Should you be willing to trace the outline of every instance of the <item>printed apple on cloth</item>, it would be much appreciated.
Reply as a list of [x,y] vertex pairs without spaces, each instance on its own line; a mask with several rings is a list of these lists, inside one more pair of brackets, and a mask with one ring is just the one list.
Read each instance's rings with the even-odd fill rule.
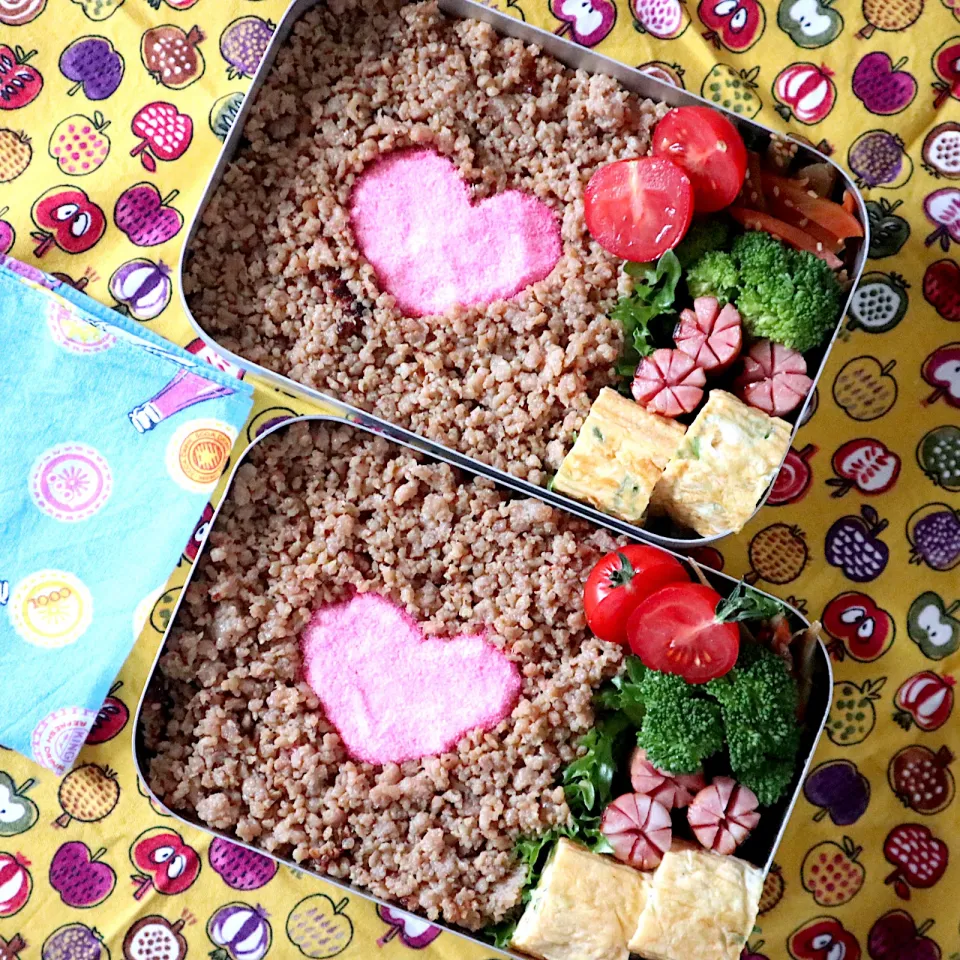
[[[0,446],[6,458],[0,477],[0,671],[6,692],[0,710],[0,742],[60,775],[69,769],[87,738],[100,743],[121,733],[130,714],[112,684],[231,459],[231,450],[253,401],[250,386],[159,337],[37,269],[4,256],[0,260],[0,307],[8,362],[0,370],[0,394],[7,402],[7,415],[0,418]],[[126,206],[130,229],[145,241],[162,232],[165,221],[159,198],[142,189]],[[80,844],[62,852],[64,878],[82,860],[107,883],[107,875],[96,854]],[[35,222],[59,229],[54,207],[64,198],[49,197],[35,208]],[[0,784],[11,797],[25,793],[28,785]],[[137,563],[130,563],[130,543],[137,543]],[[25,817],[32,803],[21,798]]]

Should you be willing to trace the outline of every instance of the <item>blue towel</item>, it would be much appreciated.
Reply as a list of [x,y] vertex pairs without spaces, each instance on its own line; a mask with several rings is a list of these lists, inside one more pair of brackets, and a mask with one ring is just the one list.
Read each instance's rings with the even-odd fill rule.
[[180,349],[56,279],[4,256],[0,261],[0,567],[0,672],[4,692],[0,705],[0,742],[61,775],[72,765],[119,670],[177,562],[223,471],[253,401],[250,386],[204,362],[200,352]]

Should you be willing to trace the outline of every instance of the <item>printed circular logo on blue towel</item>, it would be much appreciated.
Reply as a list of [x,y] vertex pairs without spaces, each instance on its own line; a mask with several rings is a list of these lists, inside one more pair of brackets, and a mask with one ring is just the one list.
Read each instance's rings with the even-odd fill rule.
[[47,308],[47,321],[53,340],[60,346],[72,353],[83,354],[97,353],[112,347],[117,339],[105,330],[90,323],[78,316],[67,306],[58,302],[50,302]]
[[34,729],[31,738],[31,746],[33,757],[39,764],[61,775],[70,767],[83,745],[90,729],[97,716],[97,711],[77,706],[69,706],[55,710],[42,719]]
[[237,432],[233,427],[218,420],[208,419],[198,419],[186,423],[179,427],[168,443],[166,454],[167,469],[173,480],[183,488],[196,493],[207,493],[214,489],[226,466]]
[[86,520],[98,511],[108,499],[112,488],[112,475],[107,461],[92,447],[74,443],[59,444],[45,451],[34,464],[30,477],[30,490],[33,501],[42,512],[59,521],[72,522]]
[[22,638],[33,645],[51,649],[64,647],[78,640],[90,625],[93,612],[93,601],[89,589],[74,575],[64,571],[48,569],[36,572],[21,580],[12,591],[8,608],[13,627]]

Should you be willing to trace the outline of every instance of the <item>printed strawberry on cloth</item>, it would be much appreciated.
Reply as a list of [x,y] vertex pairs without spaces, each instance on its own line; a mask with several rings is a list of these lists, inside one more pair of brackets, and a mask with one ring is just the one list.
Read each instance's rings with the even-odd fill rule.
[[[230,451],[253,401],[251,388],[34,267],[3,256],[0,268],[0,318],[6,362],[0,368],[0,448],[5,456],[0,478],[0,669],[5,692],[0,707],[0,742],[60,775],[73,764],[119,671],[230,459]],[[52,210],[52,224],[68,223],[61,211]]]

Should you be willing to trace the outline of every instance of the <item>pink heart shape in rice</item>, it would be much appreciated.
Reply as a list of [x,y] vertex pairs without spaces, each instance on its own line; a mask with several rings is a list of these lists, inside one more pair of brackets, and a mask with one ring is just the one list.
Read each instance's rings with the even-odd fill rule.
[[559,225],[551,209],[533,196],[512,189],[472,205],[468,188],[453,163],[430,149],[400,150],[377,160],[360,175],[351,193],[350,214],[353,231],[363,254],[375,270],[381,286],[394,297],[404,314],[417,316],[442,313],[455,305],[481,305],[511,296],[550,273],[562,253]]
[[455,745],[465,733],[477,728],[488,730],[509,715],[519,695],[522,680],[516,667],[500,651],[485,641],[485,634],[463,634],[450,639],[426,637],[418,624],[396,604],[372,592],[317,610],[299,639],[308,683],[320,699],[327,716],[354,758],[378,764],[403,761],[443,753]]

